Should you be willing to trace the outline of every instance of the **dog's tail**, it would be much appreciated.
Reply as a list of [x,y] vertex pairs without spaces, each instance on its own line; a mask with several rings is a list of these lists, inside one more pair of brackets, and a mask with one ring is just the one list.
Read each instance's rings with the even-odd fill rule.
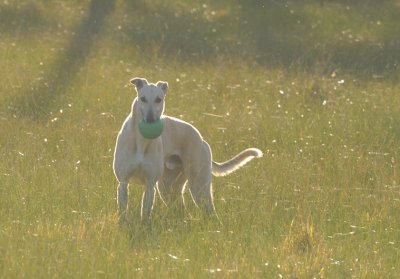
[[262,151],[256,148],[249,148],[241,152],[231,159],[223,163],[212,162],[212,174],[215,176],[224,176],[228,175],[243,166],[255,157],[262,157],[263,154]]

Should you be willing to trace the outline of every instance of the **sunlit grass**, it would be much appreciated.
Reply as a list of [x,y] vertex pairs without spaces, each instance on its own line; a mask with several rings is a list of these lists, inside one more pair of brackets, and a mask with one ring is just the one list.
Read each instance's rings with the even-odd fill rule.
[[[117,1],[102,28],[90,35],[94,43],[83,62],[74,60],[79,54],[63,57],[81,22],[89,13],[90,1],[73,1],[6,1],[0,5],[0,77],[0,155],[0,278],[96,277],[189,278],[230,277],[253,278],[395,278],[399,272],[399,218],[400,202],[399,171],[400,109],[398,59],[396,35],[399,8],[393,1],[385,1],[378,7],[371,1],[303,1],[268,1],[263,8],[251,0],[224,5],[210,1],[195,3],[176,1],[167,5],[161,1]],[[224,161],[246,147],[253,146],[263,149],[264,155],[236,173],[213,181],[216,209],[222,224],[213,218],[206,219],[192,203],[189,192],[184,194],[187,209],[183,213],[178,204],[167,209],[157,197],[153,217],[153,229],[150,233],[141,227],[139,214],[142,187],[133,185],[130,190],[130,228],[120,228],[116,221],[116,185],[111,166],[115,138],[136,93],[127,81],[134,76],[147,77],[150,81],[165,80],[171,85],[167,96],[166,113],[193,123],[212,147],[215,160]],[[71,68],[63,73],[62,62]]]

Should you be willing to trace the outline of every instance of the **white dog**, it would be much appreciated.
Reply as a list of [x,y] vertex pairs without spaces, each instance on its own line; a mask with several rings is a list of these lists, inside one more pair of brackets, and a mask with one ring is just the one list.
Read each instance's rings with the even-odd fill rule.
[[[113,166],[115,175],[119,183],[117,192],[119,220],[122,224],[125,220],[128,202],[128,182],[135,182],[145,184],[145,189],[142,200],[141,214],[142,222],[149,226],[156,188],[166,205],[181,196],[187,181],[194,202],[209,212],[215,212],[213,201],[211,180],[212,174],[216,176],[223,176],[231,173],[247,163],[254,157],[261,157],[262,153],[259,149],[253,148],[246,149],[227,162],[217,163],[213,161],[210,147],[203,139],[198,130],[190,124],[175,118],[163,115],[168,84],[167,82],[160,81],[155,84],[148,83],[146,79],[140,78],[133,78],[130,82],[135,85],[138,96],[133,102],[131,112],[126,119],[118,135],[115,149]],[[147,139],[142,136],[138,127],[140,121],[153,122],[161,118],[163,122],[163,133],[156,139]]]

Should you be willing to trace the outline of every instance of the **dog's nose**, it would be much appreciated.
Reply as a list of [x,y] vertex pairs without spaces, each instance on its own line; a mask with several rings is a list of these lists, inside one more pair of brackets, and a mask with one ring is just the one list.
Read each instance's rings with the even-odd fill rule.
[[155,120],[155,118],[153,114],[151,113],[149,113],[146,118],[146,122],[149,123],[153,123]]

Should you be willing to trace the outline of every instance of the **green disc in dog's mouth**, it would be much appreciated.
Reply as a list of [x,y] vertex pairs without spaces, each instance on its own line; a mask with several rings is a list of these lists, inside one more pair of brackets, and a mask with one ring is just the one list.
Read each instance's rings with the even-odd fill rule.
[[151,123],[146,122],[142,119],[139,123],[139,130],[142,136],[147,139],[154,139],[158,137],[162,134],[163,128],[163,121],[160,119],[157,120]]

